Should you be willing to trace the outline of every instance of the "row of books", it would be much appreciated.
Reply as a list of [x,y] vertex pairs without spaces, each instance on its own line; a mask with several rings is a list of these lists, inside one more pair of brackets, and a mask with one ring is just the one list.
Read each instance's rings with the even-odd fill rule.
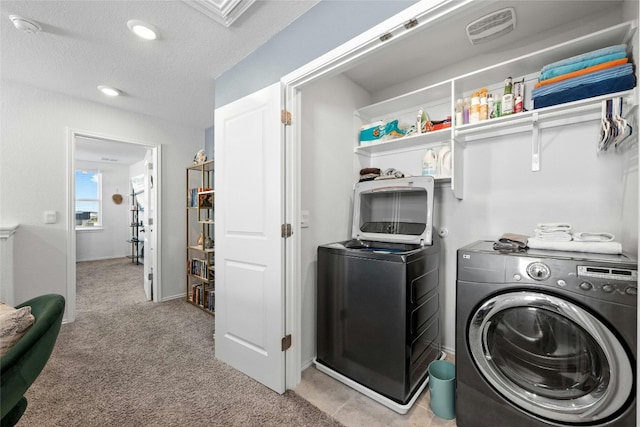
[[203,284],[194,284],[191,288],[191,301],[196,304],[210,311],[214,311],[215,305],[215,289],[210,286],[206,286]]
[[198,193],[201,193],[207,191],[212,191],[212,188],[204,187],[195,187],[197,188],[192,188],[188,191],[187,198],[187,206],[190,207],[198,207]]
[[187,274],[195,275],[207,280],[213,277],[213,272],[210,271],[206,259],[199,259],[196,258],[187,260]]

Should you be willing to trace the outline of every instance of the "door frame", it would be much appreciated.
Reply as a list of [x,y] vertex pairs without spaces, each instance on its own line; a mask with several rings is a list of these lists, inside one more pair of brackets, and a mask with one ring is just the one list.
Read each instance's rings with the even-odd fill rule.
[[67,315],[66,322],[75,322],[76,296],[76,241],[75,218],[75,165],[76,137],[84,137],[109,142],[125,143],[145,147],[152,150],[154,184],[156,191],[156,196],[154,200],[153,212],[155,213],[155,220],[154,232],[156,241],[151,261],[155,268],[152,288],[154,302],[161,301],[162,293],[160,260],[162,251],[161,238],[161,175],[161,145],[90,131],[81,130],[72,128],[67,128],[67,243],[67,292],[66,305]]
[[[283,108],[292,114],[291,126],[286,126],[284,138],[285,155],[284,201],[286,222],[291,224],[293,235],[285,240],[284,278],[285,282],[285,317],[286,333],[292,335],[292,348],[285,354],[286,388],[293,389],[300,383],[302,366],[300,339],[302,331],[302,298],[300,286],[302,282],[301,261],[300,223],[301,195],[301,135],[302,125],[300,119],[302,112],[301,104],[302,90],[306,85],[316,82],[321,78],[332,77],[346,70],[355,60],[371,53],[383,44],[389,44],[406,37],[416,28],[421,28],[455,10],[464,7],[474,0],[467,0],[457,3],[452,0],[422,0],[303,66],[280,78],[283,88],[282,99],[284,103]],[[415,18],[419,21],[415,26],[406,28],[405,24]],[[381,41],[381,35],[389,34],[393,37]]]

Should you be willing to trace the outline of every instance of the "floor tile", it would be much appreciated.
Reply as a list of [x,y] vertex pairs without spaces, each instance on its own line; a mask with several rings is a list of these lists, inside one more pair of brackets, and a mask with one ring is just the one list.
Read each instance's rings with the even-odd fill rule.
[[312,366],[303,371],[301,382],[295,390],[296,393],[326,413],[333,416],[352,396],[358,392],[316,369]]
[[[303,371],[301,384],[294,390],[302,397],[343,424],[348,427],[380,427],[384,426],[401,427],[413,426],[426,427],[456,427],[456,421],[442,419],[434,415],[430,408],[430,399],[428,386],[407,414],[402,415],[384,406],[327,375],[319,371],[313,365]],[[447,355],[446,360],[455,361],[451,355]]]

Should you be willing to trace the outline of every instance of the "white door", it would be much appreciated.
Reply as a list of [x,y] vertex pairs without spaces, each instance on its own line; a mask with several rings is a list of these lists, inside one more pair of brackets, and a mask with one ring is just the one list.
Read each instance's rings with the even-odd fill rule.
[[154,210],[155,202],[154,177],[153,179],[154,170],[153,151],[149,148],[145,157],[144,191],[147,196],[147,203],[143,214],[144,234],[144,287],[145,295],[147,300],[152,300],[154,296],[152,290],[154,265],[153,264],[154,256],[153,252],[155,248],[153,235],[154,229],[154,222],[155,214]]
[[281,394],[285,391],[285,357],[281,344],[285,332],[284,313],[284,278],[283,274],[284,240],[281,236],[281,225],[284,219],[283,182],[283,126],[280,119],[281,99],[281,87],[278,83],[217,109],[215,113],[215,184],[216,196],[215,222],[216,254],[215,351],[216,357]]

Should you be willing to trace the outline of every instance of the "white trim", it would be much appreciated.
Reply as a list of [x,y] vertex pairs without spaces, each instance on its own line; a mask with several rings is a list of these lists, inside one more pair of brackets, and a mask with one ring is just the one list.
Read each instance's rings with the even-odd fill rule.
[[14,235],[17,229],[18,229],[19,225],[12,225],[10,226],[0,226],[0,240],[5,240]]
[[67,212],[67,264],[66,273],[67,281],[66,304],[66,317],[62,321],[69,322],[75,322],[76,292],[76,246],[75,229],[76,225],[75,220],[75,139],[77,133],[70,128],[67,128]]
[[237,19],[256,1],[254,0],[224,0],[220,1],[208,0],[182,0],[187,4],[216,22],[223,25],[228,28]]
[[84,227],[80,226],[76,226],[75,228],[76,232],[86,232],[99,231],[103,231],[104,229],[104,227],[100,226],[90,226]]
[[153,289],[154,301],[161,301],[161,268],[160,263],[162,250],[161,245],[161,191],[157,191],[161,186],[161,144],[150,143],[89,131],[75,129],[67,127],[67,239],[67,280],[66,313],[65,322],[71,322],[75,321],[76,291],[76,242],[75,235],[76,231],[75,218],[75,138],[80,137],[86,137],[107,142],[119,142],[143,146],[152,150],[152,156],[154,163],[153,175],[156,192],[155,220],[154,232],[156,243],[152,261],[155,268],[154,272]]
[[124,260],[127,258],[123,257],[106,256],[102,257],[95,257],[84,259],[76,260],[77,263],[84,262],[96,261],[107,260],[111,260],[115,259],[120,260]]
[[[285,240],[284,278],[285,284],[285,334],[292,334],[292,346],[285,354],[285,388],[294,389],[301,381],[301,373],[303,369],[301,363],[302,354],[301,339],[302,332],[301,297],[300,287],[301,281],[300,265],[301,261],[300,252],[300,222],[299,218],[300,206],[300,196],[299,181],[301,173],[299,169],[300,165],[300,149],[297,143],[300,139],[299,131],[301,127],[285,126],[284,136],[285,156],[283,160],[285,170],[284,177],[284,209],[286,222],[291,224],[293,234]],[[282,84],[281,100],[284,109],[289,111],[293,117],[300,117],[300,111],[299,104],[289,102],[289,96],[293,89]],[[293,111],[289,110],[289,105],[293,105],[297,108]]]
[[[355,59],[363,56],[375,50],[382,44],[388,44],[404,38],[413,31],[439,19],[443,16],[472,2],[474,0],[466,0],[459,2],[451,0],[422,0],[357,36],[347,42],[288,74],[282,77],[281,81],[286,85],[291,85],[295,88],[299,88],[311,82],[320,77],[338,74]],[[418,18],[418,24],[410,29],[405,29],[404,24],[414,18]],[[392,38],[384,42],[380,40],[380,36],[385,34],[393,34]]]

